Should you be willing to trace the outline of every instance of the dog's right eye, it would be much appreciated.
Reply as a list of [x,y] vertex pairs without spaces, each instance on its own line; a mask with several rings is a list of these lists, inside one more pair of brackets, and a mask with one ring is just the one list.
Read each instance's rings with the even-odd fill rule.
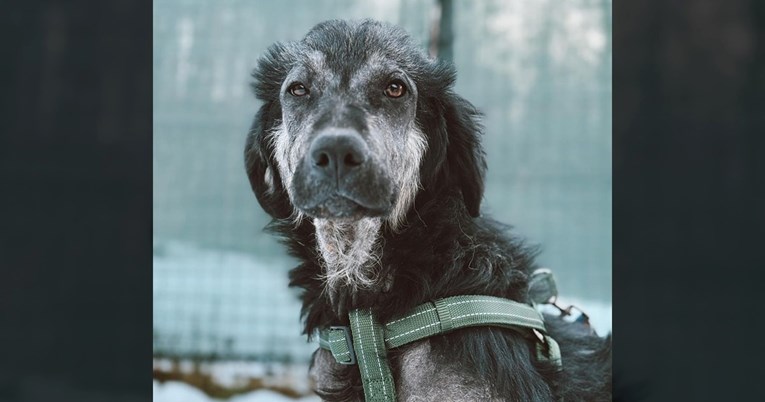
[[296,83],[291,85],[288,89],[291,95],[298,97],[307,95],[309,92],[307,88],[301,83]]
[[394,98],[398,98],[404,95],[406,91],[406,87],[401,80],[392,80],[388,85],[384,92],[387,97]]

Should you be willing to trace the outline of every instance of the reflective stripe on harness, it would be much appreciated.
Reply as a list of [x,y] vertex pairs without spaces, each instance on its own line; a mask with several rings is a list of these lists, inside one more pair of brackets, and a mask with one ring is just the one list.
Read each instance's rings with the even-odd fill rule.
[[387,360],[387,350],[438,334],[443,334],[455,329],[479,326],[496,326],[520,331],[536,341],[538,358],[552,361],[560,367],[562,363],[558,345],[546,332],[542,316],[531,306],[510,300],[491,296],[470,295],[444,298],[417,306],[406,315],[383,325],[377,322],[369,310],[352,310],[349,315],[350,327],[332,327],[319,331],[319,342],[321,347],[330,351],[337,362],[341,364],[359,364],[366,402],[395,402],[395,387]]

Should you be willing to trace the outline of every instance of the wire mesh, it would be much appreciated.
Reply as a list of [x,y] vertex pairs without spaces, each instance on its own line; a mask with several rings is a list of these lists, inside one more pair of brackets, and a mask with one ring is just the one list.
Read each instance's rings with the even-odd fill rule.
[[[275,240],[261,230],[268,221],[251,192],[243,168],[243,140],[259,104],[249,92],[249,73],[259,55],[273,42],[299,39],[312,25],[327,19],[368,17],[398,23],[427,48],[434,2],[322,0],[307,0],[284,2],[191,0],[154,2],[154,338],[154,351],[157,356],[183,356],[305,362],[315,347],[302,337],[296,294],[287,287],[287,271],[293,264]],[[561,292],[574,298],[609,304],[611,299],[611,1],[552,1],[517,2],[456,0],[454,61],[459,72],[455,90],[485,112],[485,143],[489,163],[484,212],[513,225],[517,233],[542,246],[539,262],[555,270]]]

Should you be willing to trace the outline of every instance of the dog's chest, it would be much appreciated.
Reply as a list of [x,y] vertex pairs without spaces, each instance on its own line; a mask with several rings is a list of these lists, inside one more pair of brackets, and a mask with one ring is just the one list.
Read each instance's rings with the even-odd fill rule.
[[[503,400],[492,395],[490,388],[477,379],[467,376],[458,364],[450,362],[442,358],[437,363],[432,353],[429,340],[425,339],[402,347],[397,352],[400,357],[391,362],[398,401],[414,402],[419,401],[464,401],[468,400],[497,401]],[[321,393],[331,390],[339,390],[348,389],[352,384],[351,375],[344,375],[345,371],[339,370],[337,364],[329,351],[319,349],[315,355],[310,372],[311,379],[316,389]],[[363,395],[359,394],[357,401],[363,401]],[[358,366],[347,366],[351,370],[358,369]]]

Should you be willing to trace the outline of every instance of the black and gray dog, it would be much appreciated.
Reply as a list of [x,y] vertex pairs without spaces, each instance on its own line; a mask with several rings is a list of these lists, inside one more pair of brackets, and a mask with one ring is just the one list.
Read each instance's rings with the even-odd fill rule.
[[[481,128],[475,107],[452,91],[456,70],[448,63],[428,58],[399,27],[367,20],[359,22],[329,21],[317,25],[299,42],[273,45],[260,60],[253,75],[255,95],[263,101],[247,139],[245,157],[250,184],[263,208],[274,218],[268,228],[280,235],[300,264],[290,272],[291,286],[301,287],[306,334],[330,325],[347,325],[349,309],[370,308],[379,321],[386,322],[429,300],[458,295],[491,295],[528,303],[528,281],[535,253],[500,224],[480,214],[486,164],[480,142]],[[443,401],[505,400],[510,401],[598,401],[611,399],[611,339],[581,334],[574,325],[555,317],[546,317],[546,327],[562,349],[563,371],[536,357],[533,343],[515,331],[488,326],[461,329],[390,350],[389,357],[399,401]],[[317,394],[330,401],[358,401],[364,399],[358,367],[337,364],[328,351],[320,349],[314,354],[311,372]]]

